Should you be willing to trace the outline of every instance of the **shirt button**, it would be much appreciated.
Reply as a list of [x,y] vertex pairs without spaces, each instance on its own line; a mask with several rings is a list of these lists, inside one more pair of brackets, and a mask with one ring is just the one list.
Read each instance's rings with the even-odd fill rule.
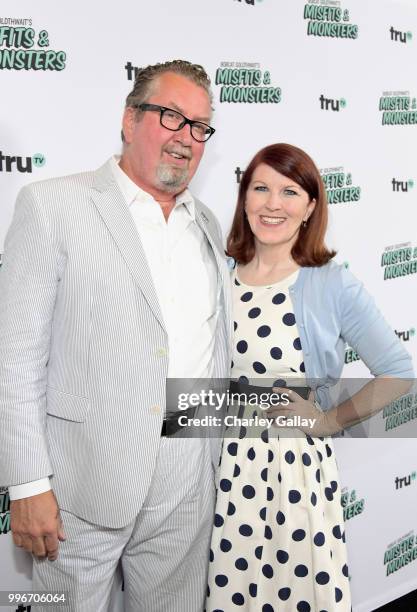
[[156,405],[150,407],[152,408],[150,409],[152,414],[159,414],[161,413],[161,409],[160,406]]
[[156,350],[156,352],[157,356],[163,358],[161,357],[165,357],[167,354],[167,350],[164,348],[160,348]]

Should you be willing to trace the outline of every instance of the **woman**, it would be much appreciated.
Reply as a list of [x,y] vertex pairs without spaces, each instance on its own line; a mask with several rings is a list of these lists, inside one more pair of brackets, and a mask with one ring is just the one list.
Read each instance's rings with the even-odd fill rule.
[[[302,385],[313,389],[306,400],[293,391],[289,405],[284,402],[268,411],[269,417],[298,416],[311,420],[299,435],[283,435],[286,428],[266,428],[257,436],[242,427],[234,439],[226,436],[218,480],[219,486],[210,560],[207,612],[240,610],[262,612],[350,611],[351,607],[340,489],[332,441],[328,436],[377,411],[408,388],[409,384],[391,377],[413,377],[410,358],[360,283],[344,268],[331,261],[335,254],[323,245],[327,222],[327,206],[324,186],[316,166],[306,153],[289,144],[274,144],[259,151],[248,166],[241,181],[237,206],[228,243],[228,253],[237,263],[233,276],[235,333],[232,378],[238,380],[240,393],[254,385],[277,387],[279,392],[285,392],[285,386]],[[335,407],[331,406],[329,389],[340,377],[344,362],[345,341],[356,350],[376,378],[348,400]]]

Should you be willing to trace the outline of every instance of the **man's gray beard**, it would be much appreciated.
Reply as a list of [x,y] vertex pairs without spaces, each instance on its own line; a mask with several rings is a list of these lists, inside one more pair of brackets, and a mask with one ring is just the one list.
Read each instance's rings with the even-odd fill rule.
[[160,164],[157,168],[157,177],[160,182],[163,186],[165,191],[172,193],[178,192],[178,188],[185,188],[188,181],[188,168],[174,168],[167,164]]

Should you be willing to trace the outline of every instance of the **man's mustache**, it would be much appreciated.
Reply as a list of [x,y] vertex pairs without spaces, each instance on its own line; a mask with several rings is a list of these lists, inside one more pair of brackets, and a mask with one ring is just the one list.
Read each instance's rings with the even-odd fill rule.
[[191,159],[191,152],[186,148],[176,147],[174,148],[166,148],[163,150],[167,153],[171,154],[173,153],[181,156],[187,159]]

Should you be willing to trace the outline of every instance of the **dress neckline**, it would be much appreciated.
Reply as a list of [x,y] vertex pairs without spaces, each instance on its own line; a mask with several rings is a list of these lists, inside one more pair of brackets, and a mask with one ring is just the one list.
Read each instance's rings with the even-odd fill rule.
[[271,289],[284,286],[289,287],[290,285],[295,283],[298,277],[300,271],[300,267],[292,273],[280,280],[276,282],[263,285],[251,285],[244,282],[239,278],[237,270],[237,265],[234,271],[235,278],[239,284],[239,285],[253,289]]

